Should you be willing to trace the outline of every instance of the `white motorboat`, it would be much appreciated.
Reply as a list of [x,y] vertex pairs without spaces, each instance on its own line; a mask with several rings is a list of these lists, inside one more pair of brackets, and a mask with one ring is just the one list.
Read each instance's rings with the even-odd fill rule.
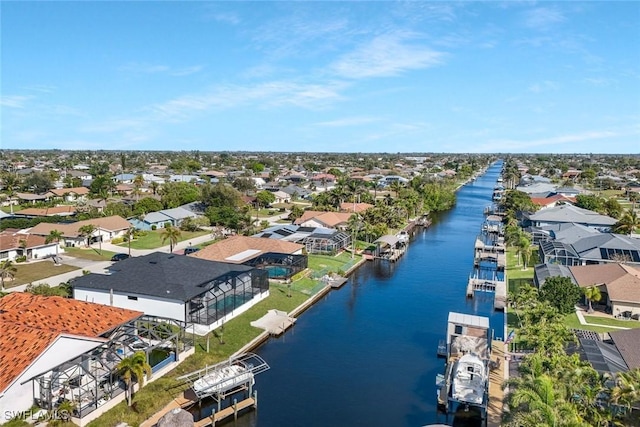
[[483,405],[485,393],[487,386],[487,371],[484,362],[475,354],[471,353],[467,353],[458,360],[452,373],[452,384],[451,397],[460,402],[478,405]]
[[253,385],[255,381],[253,372],[242,366],[238,365],[228,365],[213,370],[194,382],[192,387],[197,395],[207,395],[215,393],[221,393],[241,385],[248,383]]

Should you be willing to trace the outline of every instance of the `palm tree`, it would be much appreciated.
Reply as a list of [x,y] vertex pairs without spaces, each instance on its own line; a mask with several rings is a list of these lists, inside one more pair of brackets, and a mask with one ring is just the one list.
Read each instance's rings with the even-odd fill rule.
[[627,372],[620,372],[616,374],[615,384],[610,391],[610,403],[617,406],[630,410],[634,404],[640,401],[640,368],[636,368]]
[[627,234],[631,234],[638,228],[640,228],[640,219],[635,211],[631,210],[627,210],[617,223],[611,228],[614,233]]
[[131,240],[133,236],[136,229],[135,227],[129,227],[127,231],[128,237],[127,236],[128,248],[128,255],[131,256]]
[[516,378],[508,383],[515,386],[508,396],[509,410],[508,417],[511,425],[562,426],[580,425],[581,421],[577,407],[566,401],[561,390],[556,389],[556,381],[553,377],[546,374],[521,379]]
[[87,224],[82,226],[78,229],[80,235],[86,238],[86,244],[88,248],[90,245],[90,239],[93,234],[96,230],[96,227],[92,224]]
[[147,363],[146,355],[143,351],[139,351],[130,356],[120,361],[117,367],[119,373],[127,386],[127,401],[129,406],[131,407],[133,391],[133,378],[135,377],[139,384],[139,388],[143,388],[145,377],[150,378],[152,373],[151,366]]
[[601,297],[602,297],[600,289],[597,286],[593,285],[595,286],[591,286],[584,288],[583,292],[586,299],[588,303],[588,312],[591,313],[594,311],[592,307],[592,301],[600,301]]
[[15,276],[16,271],[17,273],[17,268],[13,264],[13,260],[6,259],[0,263],[0,291],[4,291],[4,284],[5,278],[13,279]]
[[56,257],[58,257],[59,243],[60,241],[63,237],[63,233],[59,231],[56,229],[50,231],[49,235],[46,237],[45,242],[46,243],[56,242]]
[[161,232],[161,236],[163,245],[168,239],[170,246],[170,252],[173,252],[173,248],[178,242],[181,235],[181,232],[179,228],[168,225]]

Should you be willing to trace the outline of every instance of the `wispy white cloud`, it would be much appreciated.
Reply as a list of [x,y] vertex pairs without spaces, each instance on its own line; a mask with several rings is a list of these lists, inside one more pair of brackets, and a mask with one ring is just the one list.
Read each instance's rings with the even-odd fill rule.
[[165,72],[169,70],[169,67],[165,65],[144,63],[131,62],[118,67],[119,71],[135,73],[150,74]]
[[434,50],[426,46],[409,43],[415,37],[409,33],[396,33],[376,37],[368,43],[361,46],[354,51],[345,55],[329,67],[338,76],[355,79],[373,77],[394,76],[410,70],[422,69],[431,67],[441,64],[446,54]]
[[187,118],[190,113],[216,108],[224,109],[231,108],[250,103],[254,106],[264,108],[286,106],[295,106],[312,109],[323,108],[332,102],[342,99],[340,92],[344,89],[345,84],[341,82],[322,84],[310,84],[282,81],[276,81],[247,86],[231,85],[217,87],[203,94],[182,96],[163,103],[153,104],[145,109],[151,113],[157,118],[163,118],[181,121]]
[[547,80],[547,81],[538,82],[533,84],[529,86],[528,91],[535,93],[539,93],[544,92],[558,90],[559,86],[557,82]]
[[23,87],[23,89],[34,92],[45,93],[53,93],[57,88],[58,87],[52,85],[38,84],[34,84],[36,85],[31,85]]
[[161,73],[173,76],[184,76],[193,74],[201,71],[204,67],[201,65],[190,66],[179,68],[173,68],[167,65],[159,64],[141,63],[135,62],[131,62],[118,67],[118,71],[139,74],[159,74]]
[[341,127],[358,126],[375,122],[380,120],[378,118],[370,117],[350,117],[329,121],[315,123],[315,126],[326,127]]
[[241,21],[240,17],[236,13],[228,12],[219,12],[215,13],[210,13],[209,18],[217,22],[221,22],[233,25],[238,25]]
[[537,30],[546,30],[566,20],[562,12],[555,7],[539,7],[526,11],[524,14],[524,25],[529,28]]
[[0,97],[0,106],[5,107],[12,108],[21,109],[25,108],[28,102],[35,97],[28,95],[5,95]]
[[204,67],[200,65],[198,65],[194,66],[186,67],[170,71],[169,74],[173,76],[185,76],[197,73],[201,71]]
[[615,79],[608,78],[604,77],[600,77],[598,78],[584,78],[581,82],[586,83],[595,86],[608,86],[614,83],[615,83]]

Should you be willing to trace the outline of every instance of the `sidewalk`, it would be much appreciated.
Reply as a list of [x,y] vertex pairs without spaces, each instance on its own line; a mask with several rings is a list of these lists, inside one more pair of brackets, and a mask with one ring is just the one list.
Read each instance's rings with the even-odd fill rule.
[[583,325],[610,328],[624,330],[632,329],[631,328],[608,325],[589,323],[585,319],[581,308],[576,307],[576,314],[582,326]]

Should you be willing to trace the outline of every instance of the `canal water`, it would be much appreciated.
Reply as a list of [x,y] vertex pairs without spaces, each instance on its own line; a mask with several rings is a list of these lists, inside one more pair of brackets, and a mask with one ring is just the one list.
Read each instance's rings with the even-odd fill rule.
[[489,317],[496,338],[504,338],[503,313],[493,311],[493,293],[479,294],[473,299],[466,299],[466,284],[473,267],[474,242],[484,220],[483,209],[491,203],[491,197],[502,163],[491,165],[486,174],[458,191],[456,207],[437,217],[429,228],[417,233],[404,257],[394,264],[386,262],[369,262],[354,273],[344,287],[329,293],[299,318],[295,326],[279,339],[271,339],[256,351],[272,366],[270,370],[255,377],[259,403],[257,412],[250,412],[227,424],[247,427],[416,426],[445,421],[445,416],[437,412],[435,377],[444,370],[444,359],[437,358],[437,342],[445,337],[448,312],[453,311]]

